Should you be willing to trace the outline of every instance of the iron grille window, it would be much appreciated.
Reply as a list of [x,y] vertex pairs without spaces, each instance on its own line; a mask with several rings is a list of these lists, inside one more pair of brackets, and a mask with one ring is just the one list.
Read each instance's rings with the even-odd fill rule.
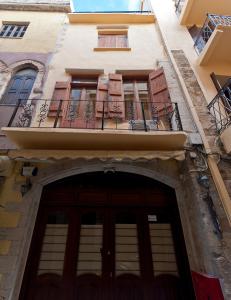
[[3,38],[22,38],[24,35],[28,26],[28,24],[23,24],[19,25],[15,24],[3,24],[3,25],[0,32],[0,37]]

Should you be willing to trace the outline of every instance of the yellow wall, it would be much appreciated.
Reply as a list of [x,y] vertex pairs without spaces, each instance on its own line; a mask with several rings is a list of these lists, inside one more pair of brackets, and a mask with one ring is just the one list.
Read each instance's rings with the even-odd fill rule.
[[166,59],[165,53],[160,40],[155,24],[126,24],[128,27],[128,41],[132,51],[94,51],[94,48],[97,47],[97,38],[98,36],[97,25],[89,25],[69,24],[63,38],[62,45],[54,56],[50,66],[50,70],[46,84],[46,88],[45,97],[51,97],[55,81],[65,80],[69,77],[65,72],[65,68],[94,69],[103,69],[106,74],[113,72],[117,69],[141,70],[146,69],[153,70],[156,66],[156,61]]
[[202,26],[203,25],[206,18],[207,13],[213,14],[230,15],[231,15],[231,1],[229,0],[186,0],[187,3],[185,3],[184,11],[181,17],[181,24],[184,25],[194,25],[194,24]]
[[49,52],[53,50],[57,39],[57,35],[60,30],[62,24],[65,17],[64,13],[37,12],[17,11],[1,11],[0,14],[1,27],[2,25],[2,21],[19,22],[28,22],[30,23],[23,38],[19,39],[5,38],[0,38],[0,51],[7,52],[33,52],[44,53]]
[[194,43],[186,27],[179,24],[179,20],[175,12],[174,2],[171,0],[151,0],[153,7],[155,13],[165,41],[167,46],[169,50],[175,50],[182,49],[185,53],[191,65],[194,70],[198,80],[200,82],[207,101],[209,103],[217,93],[217,91],[211,79],[210,74],[213,72],[218,75],[224,75],[231,76],[231,63],[221,63],[220,61],[214,60],[207,66],[200,66],[199,64],[198,55],[194,48]]

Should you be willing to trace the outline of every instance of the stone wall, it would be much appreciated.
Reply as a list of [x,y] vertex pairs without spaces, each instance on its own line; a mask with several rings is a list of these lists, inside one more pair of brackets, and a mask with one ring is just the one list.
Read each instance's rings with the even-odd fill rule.
[[[214,121],[208,110],[206,100],[193,71],[183,51],[181,50],[172,50],[172,53],[178,68],[180,72],[197,113],[199,120],[202,125],[207,139],[213,154],[217,155],[218,167],[224,180],[225,184],[231,198],[231,160],[225,155],[221,145],[218,144],[217,139],[217,134]],[[213,184],[210,192],[219,222],[220,222],[222,231],[222,237],[218,243],[211,238],[209,231],[204,233],[204,237],[206,234],[211,242],[208,251],[211,251],[211,257],[213,257],[214,263],[214,267],[217,267],[217,271],[220,278],[222,278],[224,283],[223,288],[224,293],[227,300],[231,298],[231,229],[219,198],[214,196],[215,192],[214,185]],[[210,213],[207,210],[201,218],[207,222]],[[208,177],[211,174],[206,170]],[[198,216],[198,221],[202,220]],[[204,155],[204,156],[206,160],[206,155]]]

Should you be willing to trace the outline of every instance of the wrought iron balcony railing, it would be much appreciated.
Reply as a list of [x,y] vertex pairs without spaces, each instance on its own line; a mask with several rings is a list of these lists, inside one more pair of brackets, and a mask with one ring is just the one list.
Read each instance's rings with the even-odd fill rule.
[[216,126],[217,132],[220,133],[224,130],[231,125],[231,78],[230,78],[223,88],[220,90],[216,97],[212,100],[208,106],[208,108],[213,117],[214,117]]
[[121,102],[117,101],[105,101],[83,100],[85,101],[69,100],[64,101],[62,100],[55,101],[40,99],[42,100],[27,100],[26,102],[22,100],[15,106],[4,105],[0,106],[0,112],[4,113],[4,109],[8,111],[11,110],[11,117],[7,127],[59,128],[87,129],[110,130],[128,130],[151,131],[165,130],[166,131],[182,131],[182,125],[178,109],[177,103],[168,102],[164,103],[142,102],[128,101]]
[[217,26],[221,25],[222,26],[231,26],[231,16],[227,16],[211,14],[207,14],[207,18],[196,39],[194,46],[198,53],[200,53],[203,49]]
[[176,14],[179,16],[181,14],[183,6],[184,6],[185,0],[174,0],[175,2]]

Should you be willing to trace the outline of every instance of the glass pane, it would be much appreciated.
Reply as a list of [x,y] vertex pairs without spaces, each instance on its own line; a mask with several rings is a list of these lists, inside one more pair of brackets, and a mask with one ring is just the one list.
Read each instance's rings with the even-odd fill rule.
[[102,216],[99,214],[94,212],[92,213],[88,213],[83,215],[81,219],[80,240],[79,244],[79,248],[77,268],[77,275],[87,274],[92,273],[100,276],[102,267],[101,253],[103,234],[103,227]]
[[171,228],[171,225],[167,223],[162,224],[154,223],[149,223],[150,235],[151,239],[152,255],[154,275],[156,276],[160,274],[164,274],[168,273],[169,274],[178,275],[178,270],[177,266],[175,253]]
[[124,91],[133,91],[134,89],[134,83],[129,81],[127,82],[125,82],[123,83]]
[[96,89],[86,89],[87,97],[88,101],[89,100],[95,101],[96,97]]
[[116,249],[115,261],[116,259],[116,275],[127,274],[131,274],[140,275],[139,256],[138,248],[137,227],[136,220],[135,216],[129,213],[121,213],[116,216],[115,235]]
[[148,85],[147,81],[137,81],[137,87],[139,91],[141,90],[148,91]]
[[23,69],[17,72],[16,75],[25,76],[35,76],[37,75],[37,71],[33,69],[27,68],[28,69]]
[[66,215],[62,212],[57,212],[48,216],[48,222],[47,222],[43,241],[41,254],[39,263],[38,274],[39,275],[47,273],[50,273],[62,275],[63,272],[66,244],[68,229],[68,221]]
[[81,90],[79,89],[72,88],[71,91],[71,99],[74,100],[80,100],[81,92]]

